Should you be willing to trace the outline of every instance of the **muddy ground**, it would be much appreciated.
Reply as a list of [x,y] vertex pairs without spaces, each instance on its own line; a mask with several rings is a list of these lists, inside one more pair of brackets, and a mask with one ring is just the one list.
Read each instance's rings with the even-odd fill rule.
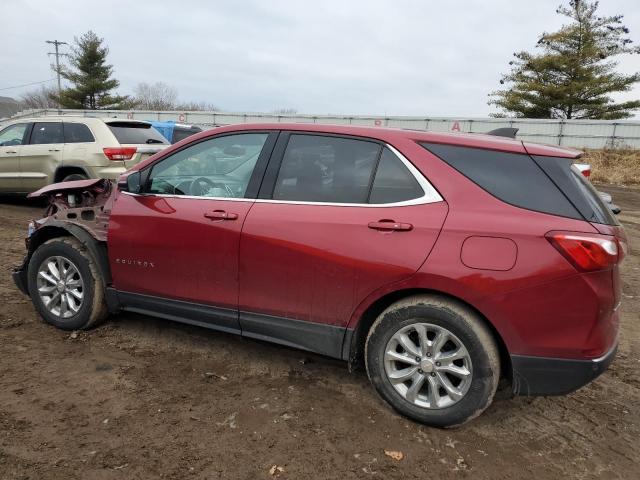
[[[596,479],[640,479],[640,189],[606,188],[624,210],[622,217],[634,250],[623,267],[624,293],[620,352],[610,370],[590,385],[567,397],[509,399],[503,394],[487,412],[467,426],[454,430],[436,430],[410,422],[390,410],[376,395],[363,372],[349,373],[341,362],[277,346],[133,314],[120,315],[99,328],[73,336],[41,323],[30,303],[12,284],[8,268],[21,260],[26,222],[41,211],[24,201],[0,200],[0,479],[265,478],[351,478]],[[384,449],[404,452],[404,459],[397,461],[384,454]],[[283,468],[270,475],[273,465]]]

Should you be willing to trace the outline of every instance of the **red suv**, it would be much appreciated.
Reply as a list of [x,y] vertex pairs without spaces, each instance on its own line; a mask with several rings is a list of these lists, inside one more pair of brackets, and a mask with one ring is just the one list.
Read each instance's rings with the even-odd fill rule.
[[446,134],[350,126],[264,124],[223,127],[197,134],[139,163],[115,184],[100,179],[54,184],[31,195],[49,197],[48,216],[30,224],[26,260],[14,273],[16,284],[29,295],[43,320],[66,330],[90,328],[112,312],[132,311],[283,344],[345,360],[352,366],[364,363],[371,382],[386,401],[407,417],[435,426],[456,426],[480,414],[491,402],[501,376],[511,381],[514,394],[536,395],[566,394],[584,385],[606,369],[616,352],[620,295],[619,265],[627,249],[624,231],[588,181],[571,165],[580,152],[484,135]]

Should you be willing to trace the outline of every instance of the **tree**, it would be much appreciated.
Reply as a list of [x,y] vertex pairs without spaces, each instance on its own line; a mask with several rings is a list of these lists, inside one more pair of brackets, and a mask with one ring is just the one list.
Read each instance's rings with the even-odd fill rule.
[[145,82],[140,82],[134,89],[134,94],[133,103],[136,108],[147,110],[172,110],[176,108],[176,103],[178,94],[176,89],[162,82],[157,82],[153,84],[149,84]]
[[202,101],[198,102],[192,101],[188,101],[190,102],[185,102],[177,104],[175,109],[183,111],[216,111],[218,110],[217,106],[209,102]]
[[597,16],[598,1],[571,0],[568,6],[561,5],[556,12],[572,20],[555,33],[542,33],[535,47],[541,49],[541,53],[535,54],[522,51],[514,54],[515,60],[511,61],[512,70],[501,78],[500,84],[507,84],[509,88],[492,92],[489,103],[516,117],[583,119],[618,119],[632,116],[632,112],[640,107],[640,99],[616,103],[610,94],[629,91],[635,83],[640,82],[640,73],[625,75],[614,72],[618,62],[611,59],[619,54],[640,54],[640,47],[632,46],[632,41],[628,37],[629,29],[622,24],[623,15]]
[[298,113],[297,109],[293,108],[279,108],[277,109],[272,111],[273,114],[280,115],[295,115]]
[[65,108],[86,109],[117,109],[129,99],[125,96],[120,96],[110,93],[119,86],[119,81],[111,77],[114,66],[106,64],[106,58],[109,52],[108,47],[103,46],[103,39],[98,37],[94,32],[90,31],[76,39],[69,59],[74,70],[60,66],[60,75],[74,85],[62,90],[61,94],[51,96]]
[[21,107],[27,109],[38,109],[57,108],[58,104],[53,97],[56,91],[54,88],[43,85],[38,89],[28,91],[21,95],[20,99]]

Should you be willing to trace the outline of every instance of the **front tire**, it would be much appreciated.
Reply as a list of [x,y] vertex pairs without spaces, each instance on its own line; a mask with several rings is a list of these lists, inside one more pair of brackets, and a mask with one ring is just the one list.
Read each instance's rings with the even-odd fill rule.
[[419,295],[402,300],[392,305],[383,312],[374,323],[367,338],[365,349],[366,368],[370,380],[380,395],[397,411],[414,420],[434,427],[451,427],[460,425],[476,417],[490,405],[496,391],[500,375],[499,351],[495,340],[490,331],[476,312],[461,303],[434,295]]
[[48,323],[64,330],[88,329],[96,325],[108,315],[104,295],[104,287],[93,257],[79,241],[72,237],[61,237],[49,240],[38,247],[31,257],[28,268],[28,289],[34,305],[41,317]]

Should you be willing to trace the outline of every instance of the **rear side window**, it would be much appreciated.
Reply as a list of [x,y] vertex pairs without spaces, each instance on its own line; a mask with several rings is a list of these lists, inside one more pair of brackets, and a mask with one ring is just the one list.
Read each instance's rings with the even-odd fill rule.
[[378,143],[355,139],[316,135],[292,134],[285,151],[276,182],[272,199],[280,200],[338,203],[366,203],[373,174],[380,152],[381,147]]
[[538,164],[566,195],[583,216],[587,220],[591,222],[612,225],[617,225],[618,222],[615,216],[602,200],[600,196],[593,186],[580,172],[576,167],[572,166],[572,160],[563,158],[540,156],[533,157]]
[[422,146],[440,158],[482,188],[494,196],[505,202],[518,207],[545,213],[582,220],[584,219],[580,213],[529,155],[504,152],[467,147],[422,143]]
[[120,144],[168,144],[168,141],[154,128],[149,124],[138,122],[115,122],[106,124]]
[[64,143],[81,143],[94,142],[95,140],[91,132],[88,127],[84,124],[80,123],[63,123],[64,133]]
[[30,144],[55,144],[64,143],[63,127],[61,122],[35,122],[31,135]]
[[418,198],[424,196],[424,191],[415,178],[403,163],[397,155],[385,147],[382,154],[376,173],[369,200],[369,203],[375,204],[392,203],[406,201]]

